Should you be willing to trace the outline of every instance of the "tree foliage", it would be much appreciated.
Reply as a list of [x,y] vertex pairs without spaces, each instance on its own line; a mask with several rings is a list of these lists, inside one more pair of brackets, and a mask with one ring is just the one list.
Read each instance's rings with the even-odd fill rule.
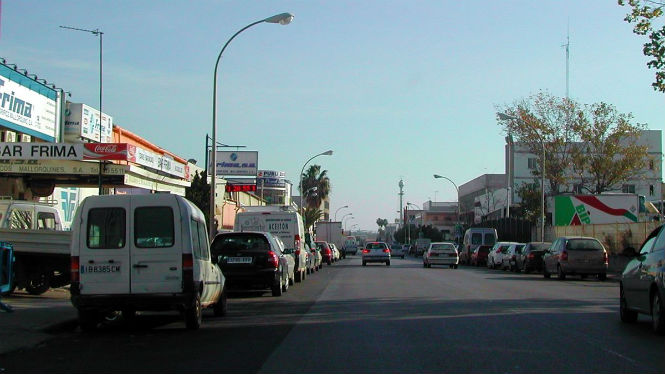
[[528,221],[535,222],[542,216],[541,211],[542,200],[540,184],[537,180],[532,183],[525,183],[519,186],[516,191],[521,200],[521,216]]
[[654,22],[663,15],[663,9],[665,6],[665,2],[661,1],[645,0],[617,0],[620,6],[629,6],[631,10],[624,19],[626,22],[635,24],[633,30],[635,34],[648,37],[648,41],[643,46],[643,54],[652,59],[646,63],[649,68],[656,69],[656,76],[652,86],[656,91],[665,92],[665,25],[661,25],[660,28],[654,26]]
[[303,216],[304,221],[305,229],[308,230],[319,220],[323,217],[323,212],[318,208],[307,207],[304,211],[304,218]]
[[389,223],[387,219],[377,218],[376,222],[380,229],[385,228],[388,224]]
[[603,102],[585,107],[584,111],[580,113],[579,120],[575,122],[575,132],[579,134],[581,140],[580,145],[572,148],[572,168],[580,179],[582,189],[595,194],[618,189],[620,183],[638,176],[646,166],[649,159],[647,146],[637,144],[641,131],[647,127],[639,124],[634,125],[630,123],[632,118],[631,114],[621,114],[612,106]]
[[329,178],[327,175],[327,170],[321,170],[321,165],[312,165],[302,174],[302,185],[300,191],[306,206],[313,208],[319,208],[324,200],[326,200],[331,190],[331,186]]
[[427,238],[434,242],[443,240],[443,233],[441,232],[435,227],[431,225],[423,226],[417,226],[413,224],[403,226],[394,233],[394,237],[397,242],[403,243],[407,243],[409,238],[413,244],[417,238],[419,238],[422,233],[422,237]]
[[203,171],[200,175],[198,172],[194,175],[190,187],[185,188],[185,197],[197,206],[203,212],[207,223],[209,227],[210,194],[210,186],[207,182],[207,172]]

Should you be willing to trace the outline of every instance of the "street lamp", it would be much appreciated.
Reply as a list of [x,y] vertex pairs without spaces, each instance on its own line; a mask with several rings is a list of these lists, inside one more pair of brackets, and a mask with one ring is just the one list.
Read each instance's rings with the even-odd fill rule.
[[238,31],[225,43],[217,58],[214,70],[213,87],[212,123],[212,134],[211,171],[210,200],[210,234],[212,238],[216,233],[217,228],[214,224],[215,210],[216,180],[217,157],[216,152],[217,135],[216,116],[217,88],[217,73],[220,60],[224,51],[232,40],[243,31],[251,27],[264,22],[269,23],[277,23],[283,25],[287,25],[293,20],[294,16],[289,13],[281,13],[265,19],[251,23]]
[[410,205],[416,207],[419,211],[420,209],[421,221],[421,228],[424,224],[424,221],[423,216],[424,212],[422,208],[416,204],[408,202],[407,201],[407,206]]
[[346,206],[343,206],[337,209],[334,215],[334,221],[336,221],[336,215],[338,211],[339,213],[339,210],[350,207],[348,205],[344,205]]
[[316,155],[307,160],[303,166],[301,170],[300,177],[299,176],[300,182],[300,191],[301,193],[299,211],[300,209],[300,215],[303,216],[303,209],[305,197],[305,194],[303,190],[303,181],[302,177],[306,166],[309,162],[315,158],[324,155],[331,156],[333,153],[332,149],[327,151],[323,152]]
[[346,223],[349,223],[347,222],[353,219],[354,219],[356,218],[352,216],[345,222],[344,223],[344,231],[346,231]]
[[[66,26],[59,26],[60,28],[91,33],[94,35],[99,36],[99,143],[103,142],[102,141],[102,121],[103,117],[102,112],[102,98],[103,88],[102,90],[103,77],[102,73],[103,69],[102,58],[103,32],[98,29],[92,30],[77,28]],[[101,195],[103,194],[102,178],[103,160],[99,159],[99,163],[98,186],[98,194]]]
[[[544,186],[545,164],[545,143],[543,138],[538,132],[534,130],[533,132],[538,138],[540,142],[542,147],[541,164],[541,225],[541,241],[545,241],[544,237],[545,235],[545,195]],[[524,124],[524,121],[520,118],[510,115],[503,113],[497,113],[499,120],[504,121],[509,120],[513,120]],[[511,139],[512,142],[512,136]]]
[[457,226],[459,227],[460,223],[461,209],[460,197],[459,190],[458,186],[450,179],[447,177],[441,175],[435,174],[432,176],[436,179],[445,179],[452,183],[456,190],[457,194]]

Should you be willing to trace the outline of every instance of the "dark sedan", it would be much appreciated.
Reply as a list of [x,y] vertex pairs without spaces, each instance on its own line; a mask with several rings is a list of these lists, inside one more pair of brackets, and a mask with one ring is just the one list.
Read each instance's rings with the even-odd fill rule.
[[516,254],[515,263],[516,269],[525,273],[533,271],[541,272],[543,263],[542,259],[545,252],[552,244],[549,242],[528,242],[519,254]]

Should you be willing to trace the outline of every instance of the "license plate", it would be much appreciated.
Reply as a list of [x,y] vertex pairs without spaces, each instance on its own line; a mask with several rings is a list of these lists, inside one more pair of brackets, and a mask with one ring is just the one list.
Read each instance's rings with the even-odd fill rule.
[[252,263],[252,257],[230,257],[227,259],[227,263],[232,264],[248,264]]
[[121,267],[120,264],[107,264],[103,265],[81,265],[81,273],[117,273],[121,271]]

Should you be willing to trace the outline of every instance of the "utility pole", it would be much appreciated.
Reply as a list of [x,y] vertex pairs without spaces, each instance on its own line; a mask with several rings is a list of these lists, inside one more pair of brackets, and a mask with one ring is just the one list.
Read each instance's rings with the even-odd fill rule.
[[404,224],[403,215],[403,197],[404,193],[403,190],[404,184],[402,179],[401,178],[398,185],[400,190],[399,194],[400,200],[399,205],[399,209],[400,215],[399,222],[402,226],[402,228]]

